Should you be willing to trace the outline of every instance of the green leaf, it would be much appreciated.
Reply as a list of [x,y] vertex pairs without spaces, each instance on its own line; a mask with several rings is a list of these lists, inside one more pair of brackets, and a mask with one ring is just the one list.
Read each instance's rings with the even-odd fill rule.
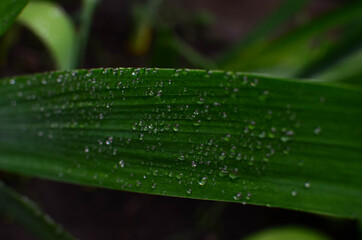
[[326,69],[330,68],[340,62],[352,55],[357,51],[362,48],[362,29],[361,27],[362,21],[358,21],[349,31],[349,33],[336,43],[321,56],[314,59],[310,62],[306,64],[303,68],[297,75],[302,78],[307,78],[316,75]]
[[179,56],[176,50],[172,45],[173,43],[174,34],[172,30],[166,27],[161,26],[156,28],[155,39],[154,37],[153,43],[151,49],[151,57],[150,61],[149,66],[153,67],[157,67],[172,68],[179,66],[178,62],[179,60]]
[[73,68],[73,54],[75,47],[75,31],[71,21],[62,8],[55,3],[49,2],[41,2],[31,1],[17,20],[21,23],[33,31],[44,43],[52,55],[55,61],[57,69],[61,70]]
[[172,43],[171,44],[174,49],[175,50],[182,56],[190,62],[193,66],[198,67],[205,69],[212,69],[216,67],[214,63],[210,60],[206,58],[205,58],[198,52],[189,45],[180,39],[178,36],[174,35],[172,39]]
[[360,85],[361,87],[362,81],[362,68],[359,66],[362,61],[362,49],[358,51],[347,57],[341,62],[336,63],[334,67],[324,70],[326,71],[321,72],[314,77],[326,81],[342,82],[347,84]]
[[82,9],[80,22],[79,33],[76,37],[77,38],[76,43],[74,52],[75,51],[73,59],[74,67],[77,67],[82,66],[84,60],[85,52],[88,40],[91,25],[95,9],[99,3],[99,0],[83,0],[82,3],[83,4]]
[[145,4],[135,3],[133,7],[133,16],[135,24],[134,31],[130,39],[129,45],[129,49],[136,55],[143,55],[149,50],[152,38],[153,33],[153,29],[157,18],[157,13],[159,9],[162,4],[163,0],[150,0]]
[[221,66],[223,69],[232,70],[245,70],[276,74],[284,76],[296,76],[306,66],[313,61],[323,58],[324,54],[336,44],[338,45],[340,41],[335,41],[329,35],[331,30],[346,29],[347,27],[360,21],[362,13],[362,5],[360,1],[356,1],[344,5],[312,20],[298,28],[274,40],[267,39],[259,41],[239,52],[237,52],[237,56]]
[[305,228],[306,227],[290,226],[286,226],[284,227],[280,227],[268,229],[251,235],[243,239],[246,240],[292,240],[290,239],[297,240],[328,240],[329,238],[311,229]]
[[303,82],[259,75],[216,71],[160,69],[99,69],[49,73],[8,78],[0,82],[0,168],[23,174],[56,180],[136,192],[191,198],[227,201],[293,209],[352,218],[361,218],[362,178],[362,131],[360,121],[362,117],[362,95],[359,89],[307,82]]
[[12,25],[18,15],[26,5],[28,2],[28,0],[1,0],[0,5],[0,36]]
[[63,228],[47,215],[42,212],[37,205],[28,198],[24,196],[21,196],[16,192],[8,187],[7,188],[1,180],[0,183],[0,212],[8,215],[21,224],[36,236],[41,239],[68,240],[74,239],[70,234],[63,230]]
[[296,14],[308,1],[306,0],[297,0],[293,1],[285,0],[278,8],[259,25],[250,32],[246,37],[242,39],[237,43],[223,56],[219,62],[220,66],[221,65],[229,66],[230,62],[238,61],[238,59],[249,46],[254,44],[260,41],[270,37],[270,32],[274,31],[284,23],[290,18]]

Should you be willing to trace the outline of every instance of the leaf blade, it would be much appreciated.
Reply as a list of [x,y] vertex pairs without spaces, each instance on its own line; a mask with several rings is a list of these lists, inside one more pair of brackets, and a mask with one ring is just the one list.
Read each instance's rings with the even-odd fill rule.
[[0,4],[0,36],[12,25],[18,15],[26,5],[28,2],[28,0],[18,0],[14,1],[10,0],[2,0]]
[[301,210],[353,218],[361,216],[360,201],[362,195],[360,178],[362,149],[361,129],[359,121],[362,115],[360,108],[362,102],[360,90],[282,79],[260,75],[225,72],[220,71],[157,69],[122,69],[98,69],[24,76],[5,79],[0,90],[1,147],[0,167],[15,172],[57,180],[130,191],[171,196],[247,203]]
[[301,239],[310,240],[326,240],[330,239],[326,236],[312,229],[304,228],[306,227],[292,226],[282,226],[284,227],[279,227],[268,229],[258,232],[255,233],[243,239],[246,240],[275,240],[280,239],[278,240],[287,239],[298,239],[303,240]]
[[63,228],[52,220],[49,216],[43,213],[36,204],[26,197],[25,196],[21,196],[16,192],[10,188],[4,185],[4,183],[0,180],[0,211],[9,215],[18,222],[22,224],[26,228],[35,235],[41,239],[49,239],[70,240],[74,239],[70,234],[63,230]]
[[19,17],[19,22],[34,32],[44,43],[49,50],[55,62],[56,68],[60,70],[72,69],[74,64],[73,56],[75,48],[75,40],[76,36],[73,24],[62,8],[55,3],[49,2],[30,2],[25,10]]

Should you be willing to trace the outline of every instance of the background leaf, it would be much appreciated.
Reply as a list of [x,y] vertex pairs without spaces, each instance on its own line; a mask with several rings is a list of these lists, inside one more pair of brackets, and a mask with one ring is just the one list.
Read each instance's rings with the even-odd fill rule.
[[2,0],[0,3],[0,36],[12,25],[18,15],[26,5],[28,2],[28,0]]
[[291,240],[289,239],[298,240],[325,240],[330,239],[325,236],[311,229],[305,228],[306,227],[290,226],[285,226],[283,227],[279,227],[266,230],[255,233],[248,237],[244,238],[244,240]]
[[[341,7],[328,12],[289,32],[275,39],[267,38],[256,42],[241,51],[235,52],[234,57],[219,66],[227,70],[243,70],[273,74],[281,76],[295,76],[299,74],[303,71],[307,71],[308,64],[322,68],[322,59],[332,60],[333,59],[325,54],[331,54],[336,62],[340,57],[351,52],[347,48],[359,47],[360,32],[349,31],[351,27],[359,26],[361,21],[362,7],[360,0],[354,2],[348,3]],[[341,32],[337,37],[333,37],[333,31]],[[343,49],[339,48],[345,46]]]
[[362,43],[361,45],[362,35],[362,28],[360,27],[362,23],[362,17],[361,21],[356,23],[350,27],[348,34],[345,34],[340,41],[335,44],[329,49],[321,56],[315,59],[308,63],[304,67],[297,75],[304,78],[310,77],[317,74],[325,69],[327,69],[342,61],[352,55],[360,49],[362,49]]
[[25,196],[21,196],[17,193],[8,187],[4,185],[5,184],[0,180],[0,212],[9,216],[15,220],[20,223],[32,233],[40,239],[69,240],[74,239],[70,234],[64,231],[62,227],[55,222],[49,216],[45,214],[39,209],[37,205]]
[[238,61],[237,59],[242,55],[243,51],[251,45],[257,45],[258,42],[270,37],[271,32],[273,32],[294,15],[299,12],[302,7],[305,6],[308,1],[306,0],[302,0],[290,1],[286,0],[269,16],[264,20],[262,21],[260,25],[255,28],[244,38],[239,42],[234,45],[225,55],[219,62],[220,66],[232,64],[228,62]]
[[75,44],[76,44],[73,56],[73,66],[74,68],[82,66],[82,65],[84,61],[85,52],[88,40],[90,30],[93,16],[96,8],[99,2],[98,0],[83,0],[82,3],[83,5],[81,15],[79,33],[76,37],[77,39]]
[[57,68],[61,70],[73,68],[74,60],[73,55],[75,40],[75,31],[72,23],[62,8],[55,3],[49,2],[41,2],[31,1],[27,7],[19,17],[19,22],[21,23],[33,31],[44,43],[51,53],[55,61]]
[[342,82],[346,84],[350,84],[357,85],[361,86],[362,82],[362,70],[360,64],[362,61],[362,50],[359,50],[347,57],[341,62],[336,63],[334,67],[325,70],[320,72],[313,77],[320,80],[339,82]]
[[3,79],[0,91],[0,167],[14,172],[51,179],[144,193],[255,204],[308,211],[353,218],[360,218],[362,214],[361,204],[362,139],[360,122],[362,101],[360,89],[288,80],[258,75],[216,71],[159,69],[122,69],[99,69],[32,75]]

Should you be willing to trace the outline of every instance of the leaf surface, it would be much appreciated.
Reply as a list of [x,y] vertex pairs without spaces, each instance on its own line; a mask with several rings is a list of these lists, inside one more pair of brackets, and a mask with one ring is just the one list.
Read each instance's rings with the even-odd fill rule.
[[136,192],[181,197],[245,203],[315,212],[352,218],[361,217],[362,182],[361,91],[357,89],[309,82],[303,82],[262,75],[216,71],[161,69],[120,69],[99,69],[49,73],[8,78],[0,82],[0,167],[9,171],[56,180]]

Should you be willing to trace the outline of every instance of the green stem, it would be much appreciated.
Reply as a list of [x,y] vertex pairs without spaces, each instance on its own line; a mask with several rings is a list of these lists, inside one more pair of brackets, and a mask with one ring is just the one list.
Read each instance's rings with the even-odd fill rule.
[[178,36],[174,35],[172,45],[177,52],[186,59],[192,64],[196,67],[202,68],[205,69],[215,69],[216,65],[211,61],[210,60],[205,58],[199,53],[189,45],[179,38]]
[[5,214],[9,216],[13,219],[21,224],[27,229],[40,239],[70,240],[75,239],[59,225],[55,222],[47,215],[42,212],[35,203],[26,197],[20,195],[15,191],[8,187],[0,180],[0,213]]
[[76,44],[74,57],[73,68],[76,68],[82,66],[84,59],[89,34],[93,16],[95,9],[99,1],[97,0],[83,0],[83,7],[81,15],[79,33],[76,40]]
[[267,17],[264,21],[245,37],[238,41],[235,45],[231,47],[231,49],[224,54],[218,62],[218,65],[224,65],[230,61],[231,61],[240,54],[240,52],[247,48],[249,45],[266,37],[273,31],[279,27],[298,12],[309,0],[299,0],[293,1],[285,0],[277,10]]

